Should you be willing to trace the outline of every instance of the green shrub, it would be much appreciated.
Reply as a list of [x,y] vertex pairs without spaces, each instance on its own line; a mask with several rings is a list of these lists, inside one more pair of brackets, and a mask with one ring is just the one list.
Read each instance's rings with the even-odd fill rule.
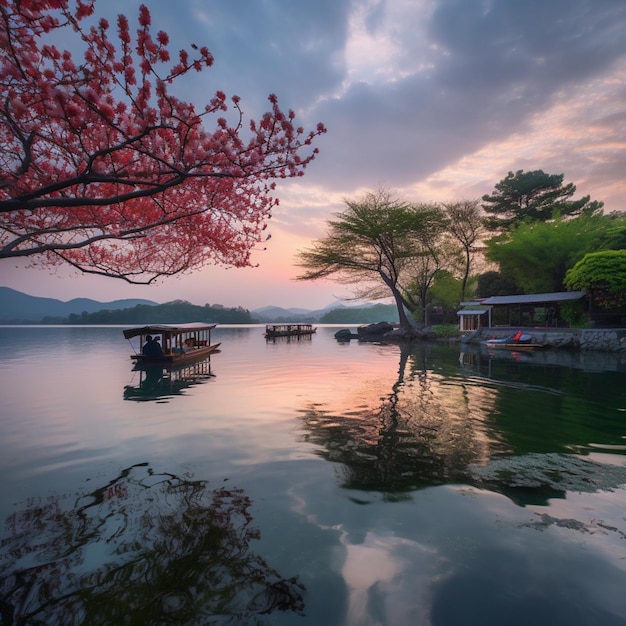
[[437,338],[456,338],[460,336],[459,326],[455,324],[446,324],[442,325],[436,325],[432,326],[432,331],[436,334]]

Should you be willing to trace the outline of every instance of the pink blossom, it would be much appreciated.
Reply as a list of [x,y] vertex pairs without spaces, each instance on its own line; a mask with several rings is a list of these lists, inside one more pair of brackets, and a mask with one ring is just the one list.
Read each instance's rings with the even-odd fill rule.
[[139,24],[144,27],[150,26],[151,22],[151,18],[149,10],[146,6],[142,4],[139,10]]

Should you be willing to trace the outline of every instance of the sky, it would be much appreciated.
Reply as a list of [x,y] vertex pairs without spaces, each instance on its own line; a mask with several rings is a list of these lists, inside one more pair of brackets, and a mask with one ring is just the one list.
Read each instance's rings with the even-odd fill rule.
[[[129,285],[119,280],[17,266],[14,260],[0,260],[0,284],[29,294],[67,300],[81,296],[106,301],[122,298],[144,298],[158,302],[180,299],[196,303],[253,309],[269,305],[315,309],[352,295],[346,286],[329,281],[301,282],[293,280],[301,270],[295,266],[297,253],[325,234],[325,223],[344,208],[344,202],[383,187],[409,202],[432,202],[476,199],[491,192],[509,171],[540,169],[551,174],[564,174],[564,182],[576,184],[575,200],[585,195],[605,203],[605,211],[626,210],[626,2],[622,0],[317,0],[308,3],[291,0],[143,0],[151,11],[153,28],[168,31],[174,49],[205,44],[215,57],[214,66],[187,78],[174,93],[202,107],[217,90],[239,97],[247,118],[259,118],[268,107],[267,95],[275,93],[283,110],[294,109],[297,123],[310,130],[321,121],[329,131],[315,143],[321,152],[302,178],[279,182],[276,194],[281,201],[268,225],[271,238],[251,257],[257,268],[229,269],[212,266],[148,286]],[[117,13],[125,13],[133,23],[140,3],[135,0],[98,0],[95,11],[114,20]]]

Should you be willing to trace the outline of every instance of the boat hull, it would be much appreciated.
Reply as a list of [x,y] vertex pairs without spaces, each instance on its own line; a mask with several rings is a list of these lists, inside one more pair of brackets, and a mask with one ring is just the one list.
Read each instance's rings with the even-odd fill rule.
[[147,366],[152,365],[174,366],[199,360],[216,352],[221,344],[217,343],[211,345],[195,348],[183,353],[173,354],[167,354],[157,358],[153,357],[147,357],[142,354],[137,354],[131,355],[131,359],[136,362],[137,366],[143,365]]
[[523,334],[520,330],[516,334],[497,339],[493,338],[485,341],[485,345],[490,349],[501,349],[517,351],[530,351],[546,347],[542,344],[539,344],[535,342],[530,334]]
[[543,344],[525,343],[514,343],[516,342],[505,343],[494,341],[486,341],[485,344],[487,348],[492,349],[499,349],[519,351],[529,351],[544,348]]

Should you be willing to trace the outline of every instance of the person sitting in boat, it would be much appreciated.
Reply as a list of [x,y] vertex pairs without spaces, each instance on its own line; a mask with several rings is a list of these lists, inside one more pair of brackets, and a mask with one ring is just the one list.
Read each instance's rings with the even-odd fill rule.
[[145,357],[150,358],[159,358],[163,356],[163,352],[161,346],[157,340],[150,335],[146,335],[146,341],[142,349],[142,353]]
[[519,330],[511,337],[511,340],[516,341],[520,341],[520,340],[522,336],[522,332],[523,331]]

